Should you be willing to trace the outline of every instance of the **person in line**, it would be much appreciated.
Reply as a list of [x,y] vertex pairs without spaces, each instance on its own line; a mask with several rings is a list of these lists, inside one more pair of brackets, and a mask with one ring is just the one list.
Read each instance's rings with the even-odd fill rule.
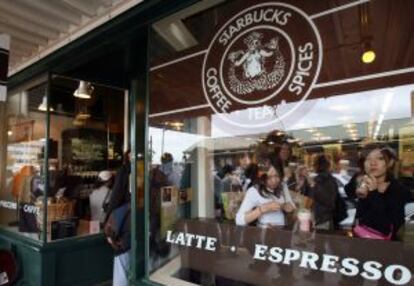
[[235,170],[234,172],[237,177],[241,183],[242,187],[246,182],[246,171],[252,162],[251,155],[249,152],[243,152],[238,158],[238,165]]
[[[274,227],[279,228],[285,227],[287,223],[285,213],[291,213],[295,210],[295,206],[293,202],[286,184],[282,181],[282,176],[274,166],[266,168],[260,177],[257,185],[252,185],[248,190],[236,215],[236,225],[243,226],[250,225],[257,221],[256,226],[263,228],[262,239],[262,244],[275,243],[288,246],[290,242],[289,236],[283,235],[276,237],[276,242],[274,236],[274,232],[269,231]],[[279,285],[282,281],[286,284],[293,279],[291,267],[285,267],[279,264],[279,277],[274,282],[275,285]],[[268,263],[256,260],[248,266],[255,271],[265,273],[269,267]],[[253,249],[248,250],[253,254]]]
[[[114,255],[113,278],[113,285],[122,286],[128,286],[128,274],[130,269],[131,243],[131,237],[130,220],[126,220],[122,222],[123,218],[118,219],[118,225],[123,224],[123,228],[119,230],[119,236],[122,243],[122,249],[115,251]],[[107,222],[108,217],[112,212],[116,212],[117,209],[125,207],[125,205],[129,204],[131,197],[129,188],[130,184],[129,181],[131,170],[131,154],[128,149],[124,154],[122,167],[118,170],[114,180],[114,184],[108,205],[108,214],[106,220]]]
[[281,162],[283,167],[287,167],[289,164],[289,163],[293,161],[292,151],[292,147],[290,145],[287,141],[283,141],[280,147],[279,154],[279,158]]
[[315,228],[321,230],[334,230],[334,219],[335,205],[338,193],[338,186],[335,179],[330,172],[330,162],[322,153],[315,158],[314,165],[314,169],[317,175],[311,183],[311,196],[313,200],[313,208],[315,223]]
[[245,192],[252,187],[256,186],[257,187],[259,183],[259,169],[258,165],[254,163],[250,163],[248,167],[246,168],[245,173],[245,179],[243,183],[242,184],[242,188],[244,192]]
[[113,183],[113,177],[111,171],[101,171],[98,175],[98,188],[93,191],[89,196],[91,215],[91,220],[96,221],[103,223],[105,219],[108,208],[109,200]]
[[216,218],[221,219],[224,215],[224,210],[222,194],[224,192],[230,192],[231,190],[232,178],[234,169],[233,166],[226,164],[225,166],[214,175],[214,194],[215,214]]
[[164,174],[167,178],[169,187],[170,186],[174,186],[178,188],[176,189],[180,189],[180,183],[181,179],[180,175],[174,168],[174,159],[171,153],[164,153],[161,158],[161,162],[160,171],[164,173]]
[[237,190],[233,190],[234,186],[240,185],[240,183],[237,177],[234,173],[235,172],[235,168],[231,165],[228,165],[228,164],[224,166],[221,171],[222,181],[222,192],[230,192],[235,191]]
[[310,195],[309,174],[307,167],[304,165],[299,165],[296,170],[295,174],[295,178],[297,183],[295,186],[295,191],[304,196],[308,196]]
[[357,206],[357,212],[356,216],[359,225],[365,226],[380,233],[385,237],[389,237],[393,240],[396,240],[398,231],[404,223],[404,209],[405,205],[409,200],[409,193],[395,178],[393,174],[393,168],[395,161],[395,157],[391,149],[375,143],[365,146],[362,152],[362,160],[363,164],[361,167],[363,174],[356,189],[356,196],[359,198]]
[[247,225],[256,220],[258,220],[258,225],[263,227],[268,226],[277,226],[282,227],[286,225],[285,215],[284,212],[294,212],[295,207],[289,192],[285,184],[283,184],[281,176],[275,167],[270,166],[260,178],[258,187],[252,186],[248,190],[236,215],[236,224],[242,226]]

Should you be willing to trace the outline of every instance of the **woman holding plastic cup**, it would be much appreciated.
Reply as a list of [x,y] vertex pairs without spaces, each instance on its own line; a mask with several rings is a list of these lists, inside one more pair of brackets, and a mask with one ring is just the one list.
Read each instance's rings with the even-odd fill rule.
[[368,144],[362,151],[362,164],[363,175],[359,181],[356,194],[359,199],[357,206],[357,216],[358,222],[354,229],[354,234],[359,237],[386,240],[392,240],[396,239],[396,234],[404,222],[404,206],[408,201],[409,193],[393,176],[392,170],[396,157],[392,149],[376,144]]

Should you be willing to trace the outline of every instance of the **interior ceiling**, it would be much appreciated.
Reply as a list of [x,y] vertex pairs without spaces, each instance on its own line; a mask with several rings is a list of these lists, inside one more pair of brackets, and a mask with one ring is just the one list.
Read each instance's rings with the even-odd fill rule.
[[0,34],[4,33],[10,35],[10,51],[9,74],[12,74],[27,64],[32,62],[66,44],[87,32],[92,28],[102,24],[132,6],[142,2],[142,0],[40,0],[4,0],[0,2]]
[[[322,69],[317,83],[323,83],[352,78],[412,67],[414,67],[414,18],[411,13],[414,8],[414,1],[373,0],[363,5],[356,5],[350,8],[325,15],[314,20],[321,36],[324,51]],[[151,87],[152,99],[150,113],[161,113],[171,110],[185,108],[207,104],[201,88],[201,68],[204,57],[201,55],[153,70],[151,74]],[[154,38],[154,43],[152,49],[152,67],[199,52],[207,48],[210,41],[219,27],[223,23],[241,7],[238,3],[253,4],[256,0],[234,1],[234,6],[226,4],[211,8],[206,11],[195,13],[187,12],[184,16],[177,13],[175,21],[179,21],[187,27],[180,35],[186,35],[189,31],[194,37],[197,44],[185,50],[175,47],[174,33],[170,33],[170,41],[162,35]],[[412,83],[412,73],[406,73],[397,75],[338,85],[327,85],[313,90],[308,98],[318,98]],[[320,13],[336,7],[358,1],[352,0],[334,0],[318,1],[292,0],[288,3],[301,8],[309,15]],[[207,107],[202,109],[170,115],[153,118],[152,121],[178,120],[191,116],[211,115],[211,109]],[[376,52],[376,60],[371,65],[363,64],[360,59],[363,49],[364,38],[369,38],[372,46]],[[361,26],[361,18],[360,14],[362,8],[367,9],[369,21],[364,35]],[[189,42],[184,37],[183,44]]]

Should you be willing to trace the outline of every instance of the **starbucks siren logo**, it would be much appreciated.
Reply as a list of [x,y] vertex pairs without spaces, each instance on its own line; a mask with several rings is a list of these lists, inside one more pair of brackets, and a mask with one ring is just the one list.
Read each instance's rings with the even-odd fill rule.
[[[256,127],[269,125],[293,113],[306,99],[319,74],[322,61],[322,47],[319,34],[312,20],[301,10],[288,4],[271,2],[253,6],[242,11],[232,18],[220,29],[211,42],[203,62],[202,77],[203,90],[206,98],[213,110],[229,123],[243,127]],[[277,110],[281,103],[286,101],[293,102],[288,108],[283,108],[281,113],[276,115],[269,111],[267,117],[245,119],[246,111],[243,116],[237,116],[239,110],[255,110],[260,109]]]
[[[262,45],[261,40],[263,34],[256,32],[251,32],[243,41],[247,47],[247,51],[239,50],[231,52],[228,57],[231,62],[228,75],[230,88],[234,92],[238,94],[247,94],[257,90],[267,90],[275,87],[279,82],[283,76],[285,71],[285,62],[283,56],[278,48],[278,38],[273,38],[266,45]],[[269,72],[266,72],[265,63],[270,57],[275,57],[273,69]],[[242,66],[243,68],[243,79],[240,80],[237,76],[236,72],[236,68]]]

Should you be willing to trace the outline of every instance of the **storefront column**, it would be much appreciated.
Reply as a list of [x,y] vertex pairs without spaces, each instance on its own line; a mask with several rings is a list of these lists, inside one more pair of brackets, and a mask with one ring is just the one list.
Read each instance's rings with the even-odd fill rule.
[[[147,141],[148,95],[148,86],[147,82],[148,78],[148,59],[147,55],[148,31],[146,27],[141,31],[143,42],[133,41],[127,55],[130,64],[127,68],[130,74],[129,98],[130,114],[130,118],[131,166],[131,266],[131,285],[136,285],[145,275],[145,257],[148,257],[145,252],[148,248],[148,242],[145,236],[148,228],[147,223],[149,219],[147,208],[148,208],[147,193],[145,190],[147,185],[148,171],[145,166],[148,159],[145,155],[148,151]],[[144,196],[146,202],[144,205]]]
[[[211,165],[208,148],[206,140],[201,140],[194,153],[196,168],[195,177],[194,175],[192,184],[198,192],[193,192],[192,217],[203,217],[214,218],[214,205],[213,178],[209,177],[210,172],[206,171],[211,169]],[[202,135],[209,136],[211,132],[211,123],[208,117],[201,117],[196,119],[197,134]]]
[[0,163],[1,161],[0,168],[0,189],[4,189],[5,187],[5,181],[6,165],[8,165],[2,162],[6,162],[7,156],[7,120],[6,103],[4,102],[0,102],[0,147],[1,145],[0,152]]
[[7,79],[8,67],[9,56],[10,36],[1,33],[0,38],[0,189],[5,189],[5,184],[6,168],[7,164],[2,162],[6,162],[7,158],[7,142],[8,130],[7,109],[6,111],[7,88],[6,83]]

